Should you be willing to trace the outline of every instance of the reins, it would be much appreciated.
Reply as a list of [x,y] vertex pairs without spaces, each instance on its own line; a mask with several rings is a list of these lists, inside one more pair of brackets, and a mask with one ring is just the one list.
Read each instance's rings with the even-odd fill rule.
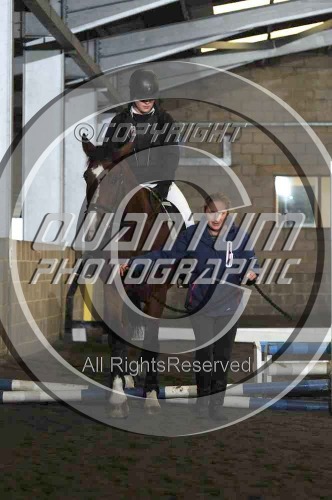
[[[256,283],[252,283],[247,286],[254,286],[254,287],[261,296],[275,309],[287,319],[291,321],[293,321],[293,320],[292,316],[285,311],[272,300],[268,295],[264,293]],[[161,302],[156,296],[152,294],[152,298],[156,300],[159,304],[163,305],[166,309],[171,310],[171,311],[183,314],[186,313],[191,315],[200,310],[202,306],[197,307],[197,308],[192,311],[185,310],[181,310]],[[221,282],[221,280],[216,280],[216,282]]]

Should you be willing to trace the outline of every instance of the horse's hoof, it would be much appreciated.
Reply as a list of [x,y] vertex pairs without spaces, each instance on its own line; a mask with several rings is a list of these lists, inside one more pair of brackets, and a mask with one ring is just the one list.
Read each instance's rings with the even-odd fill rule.
[[112,387],[112,393],[109,402],[109,408],[108,413],[111,418],[127,418],[129,413],[129,408],[128,404],[127,397],[123,389],[123,383],[120,377],[116,376],[113,382]]
[[119,405],[110,404],[107,410],[107,413],[110,418],[120,419],[124,419],[128,417],[129,413],[129,407],[127,402],[124,403]]
[[157,393],[154,389],[153,391],[151,391],[146,394],[145,403],[144,407],[147,414],[150,415],[155,415],[161,412],[161,407],[158,400]]

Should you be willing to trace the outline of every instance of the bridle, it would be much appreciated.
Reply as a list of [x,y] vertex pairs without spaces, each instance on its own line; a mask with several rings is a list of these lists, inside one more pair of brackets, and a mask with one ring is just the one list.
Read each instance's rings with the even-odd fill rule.
[[[86,215],[91,212],[103,212],[114,213],[118,206],[122,197],[122,193],[120,189],[117,189],[117,195],[113,205],[107,205],[100,203],[90,201],[85,212]],[[124,171],[120,170],[116,177],[111,181],[111,185],[119,183],[119,187],[124,184],[123,172]],[[100,175],[96,178],[95,182],[97,183],[97,187],[95,191],[97,191],[102,181],[107,175],[107,170],[104,175]]]

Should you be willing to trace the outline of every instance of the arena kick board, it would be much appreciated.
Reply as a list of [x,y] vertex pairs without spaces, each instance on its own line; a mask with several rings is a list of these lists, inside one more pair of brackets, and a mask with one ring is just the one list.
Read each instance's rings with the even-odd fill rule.
[[[238,328],[235,342],[252,343],[266,341],[277,342],[275,341],[283,342],[287,341],[294,330],[293,328]],[[159,340],[164,341],[177,341],[175,340],[191,341],[195,341],[193,330],[190,328],[180,328],[180,329],[165,327],[161,327],[159,331]],[[327,342],[331,341],[331,328],[325,333],[327,329],[317,328],[303,328],[296,337],[296,342],[305,342],[322,341]]]

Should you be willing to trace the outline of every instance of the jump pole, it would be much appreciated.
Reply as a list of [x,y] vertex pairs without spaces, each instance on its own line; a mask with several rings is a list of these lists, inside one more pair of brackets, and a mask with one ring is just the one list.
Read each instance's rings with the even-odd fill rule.
[[[269,406],[269,409],[281,411],[329,411],[329,401],[314,401],[292,400],[282,399]],[[223,405],[225,408],[252,409],[257,409],[261,408],[272,401],[272,399],[266,398],[243,397],[239,396],[226,396]],[[164,400],[168,404],[190,404],[195,402],[195,399],[190,399],[170,399]]]
[[319,375],[330,376],[332,363],[327,360],[322,361],[276,361],[270,365],[266,367],[266,374],[270,376],[279,376],[302,375]]
[[331,344],[326,342],[322,343],[312,342],[294,342],[290,343],[274,342],[260,342],[263,351],[268,355],[275,355],[281,350],[287,354],[298,355],[315,354],[319,349],[323,349],[326,354],[331,354]]
[[[276,395],[285,390],[286,389],[290,389],[289,394],[299,396],[308,393],[322,393],[330,391],[330,384],[328,380],[304,380],[296,385],[288,382],[262,383],[252,384],[254,383],[239,384],[234,386],[230,385],[227,386],[226,395],[233,396],[267,395]],[[195,398],[197,397],[197,389],[195,385],[190,386],[170,386],[160,387],[159,392],[159,399]],[[126,394],[131,396],[142,397],[144,391],[140,388],[134,388],[132,389],[125,389]]]
[[0,391],[43,391],[43,387],[38,384],[42,384],[48,389],[57,391],[60,390],[81,390],[88,389],[88,385],[67,384],[63,383],[41,382],[38,383],[33,381],[28,380],[6,379],[0,379]]
[[56,392],[56,397],[51,396],[47,393],[43,391],[34,391],[36,390],[28,391],[0,391],[0,404],[15,403],[54,403],[63,401],[64,402],[77,402],[105,400],[105,391],[88,390],[68,390]]
[[[264,394],[265,395],[275,395],[288,388],[291,393],[301,394],[299,393],[324,392],[329,391],[329,382],[327,378],[324,380],[304,380],[297,384],[285,382],[259,383],[249,383],[234,385],[228,384],[227,394],[239,396]],[[29,381],[10,379],[0,379],[0,391],[44,392],[44,389],[35,382]],[[185,385],[181,386],[168,386],[160,387],[159,398],[164,399],[174,398],[193,397],[197,397],[197,390],[195,385]],[[58,392],[71,391],[96,390],[87,385],[65,384],[46,382],[41,382],[47,388]],[[125,389],[125,391],[128,395],[143,397],[143,390],[139,388]]]
[[[0,391],[0,404],[11,403],[52,402],[65,401],[63,402],[95,400],[101,399],[105,400],[105,391],[93,388],[85,389],[72,388],[67,387],[65,390],[62,385],[59,389],[54,387],[55,393],[54,397],[43,391],[38,387],[38,389],[23,391],[14,390],[10,391]],[[226,397],[238,397],[246,399],[247,396],[254,395],[276,395],[287,388],[291,389],[289,394],[294,395],[301,395],[311,393],[317,394],[326,392],[330,390],[329,380],[305,380],[296,385],[285,382],[281,382],[261,384],[240,384],[236,386],[228,386],[226,393]],[[196,398],[197,394],[196,386],[167,386],[165,387],[160,387],[159,395],[159,399],[178,399],[187,400]],[[134,388],[125,390],[126,395],[138,398],[142,398],[144,394],[142,388]],[[258,399],[262,405],[262,398]]]
[[[0,404],[17,403],[43,403],[58,402],[58,400],[43,392],[33,391],[13,391],[11,392],[0,392]],[[288,411],[329,411],[329,402],[294,400],[280,400],[270,406],[272,410]],[[273,401],[267,398],[259,398],[240,396],[226,396],[224,400],[224,407],[228,408],[251,409],[258,409]],[[67,402],[105,401],[105,394],[103,390],[98,392],[87,390],[81,391],[66,391],[58,395],[61,400]],[[190,404],[195,402],[197,398],[176,398],[164,400],[167,403],[173,403]]]

